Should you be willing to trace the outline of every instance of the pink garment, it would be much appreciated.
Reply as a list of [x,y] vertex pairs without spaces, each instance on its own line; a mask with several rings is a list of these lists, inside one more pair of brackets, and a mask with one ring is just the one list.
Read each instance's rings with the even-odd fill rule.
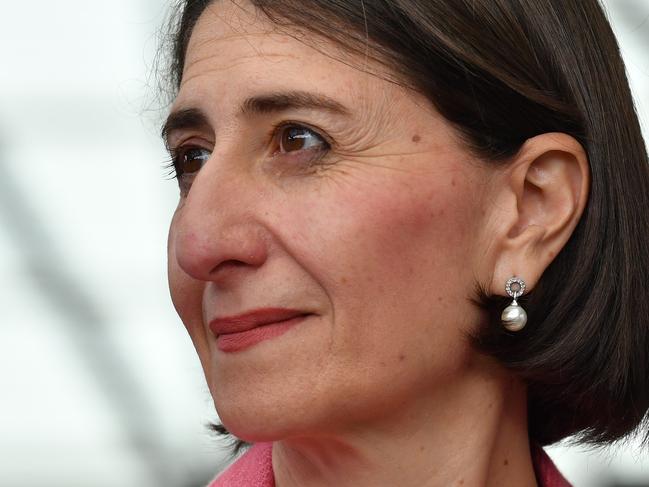
[[[275,487],[272,465],[272,443],[258,443],[253,446],[219,476],[210,483],[208,487]],[[532,459],[539,487],[571,487],[542,448],[532,443],[531,449]]]
[[572,487],[570,483],[563,477],[543,448],[533,443],[531,445],[531,455],[539,487]]
[[220,475],[209,484],[208,487],[275,487],[275,483],[272,466],[272,443],[256,443]]

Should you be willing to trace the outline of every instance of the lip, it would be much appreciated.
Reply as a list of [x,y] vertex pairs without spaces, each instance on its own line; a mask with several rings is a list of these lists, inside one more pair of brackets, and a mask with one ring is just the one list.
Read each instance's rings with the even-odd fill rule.
[[297,324],[312,314],[304,311],[280,308],[264,308],[238,315],[214,319],[209,324],[209,328],[216,337],[217,348],[225,352],[234,352],[248,348],[262,341],[276,337],[284,333]]

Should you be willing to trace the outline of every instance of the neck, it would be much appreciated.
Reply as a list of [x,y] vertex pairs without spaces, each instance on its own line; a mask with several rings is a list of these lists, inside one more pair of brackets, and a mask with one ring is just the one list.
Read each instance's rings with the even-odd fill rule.
[[483,365],[473,368],[460,379],[455,378],[444,387],[420,397],[410,405],[368,424],[353,423],[306,436],[292,437],[276,442],[273,449],[273,465],[277,487],[371,486],[434,487],[440,486],[535,487],[536,483],[530,453],[527,426],[526,392],[523,385],[500,369]]

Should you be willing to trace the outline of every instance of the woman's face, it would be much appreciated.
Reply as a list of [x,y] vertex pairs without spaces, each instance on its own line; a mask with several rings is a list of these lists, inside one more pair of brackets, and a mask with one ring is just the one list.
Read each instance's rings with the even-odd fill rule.
[[[170,228],[168,251],[169,279],[173,301],[196,347],[221,420],[234,433],[247,440],[274,439],[300,433],[339,428],[387,417],[417,401],[432,400],[447,384],[461,377],[473,355],[464,335],[476,326],[481,316],[469,300],[476,278],[475,269],[484,250],[481,236],[487,172],[465,150],[447,122],[422,97],[361,70],[365,59],[351,57],[355,67],[331,58],[341,52],[332,43],[317,41],[317,50],[281,32],[246,3],[243,9],[228,2],[214,2],[200,17],[189,44],[182,83],[167,126],[169,144],[179,158],[181,197]],[[213,320],[263,308],[285,308],[309,314],[288,328],[275,325],[217,339],[209,325]]]

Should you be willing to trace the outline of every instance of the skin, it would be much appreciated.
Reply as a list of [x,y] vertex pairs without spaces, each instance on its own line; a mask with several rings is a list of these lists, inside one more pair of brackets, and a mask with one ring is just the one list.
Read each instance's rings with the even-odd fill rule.
[[[452,128],[423,97],[335,59],[340,48],[324,41],[315,49],[282,32],[246,3],[214,2],[200,18],[191,37],[181,86],[171,111],[200,109],[205,121],[169,131],[168,144],[172,149],[199,148],[207,159],[198,172],[181,177],[182,193],[170,227],[168,247],[169,281],[173,302],[195,345],[220,418],[229,431],[247,441],[274,441],[273,462],[277,486],[536,486],[529,452],[525,385],[489,359],[474,352],[465,337],[486,318],[469,299],[478,280],[494,293],[504,295],[504,282],[513,275],[523,275],[530,290],[572,233],[585,204],[588,186],[587,160],[577,142],[562,134],[545,134],[529,141],[511,164],[497,170],[469,153]],[[285,334],[234,354],[220,351],[208,326],[209,320],[265,307],[285,307],[313,314]],[[294,89],[326,95],[347,108],[347,115],[302,107],[264,114],[241,114],[238,107],[246,97]],[[269,135],[273,126],[286,120],[308,127],[308,148],[291,150]]]

